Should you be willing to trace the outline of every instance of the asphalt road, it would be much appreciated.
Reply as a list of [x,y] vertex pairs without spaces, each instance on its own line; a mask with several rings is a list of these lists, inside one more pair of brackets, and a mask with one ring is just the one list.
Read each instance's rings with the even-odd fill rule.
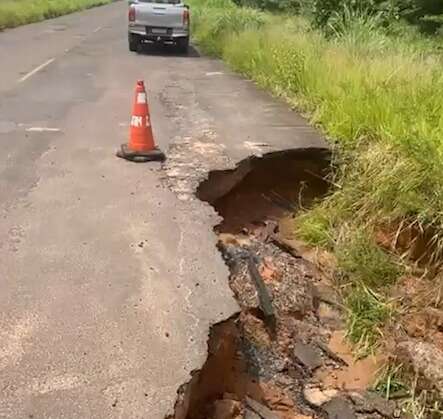
[[[199,56],[195,50],[186,58],[165,49],[135,55],[126,49],[126,5],[119,3],[0,33],[0,262],[0,418],[162,418],[172,411],[178,387],[189,380],[192,371],[201,367],[206,357],[206,342],[210,326],[229,317],[238,310],[227,283],[228,271],[215,247],[216,238],[211,229],[218,221],[213,209],[193,197],[194,190],[210,169],[230,167],[250,154],[290,148],[323,148],[325,143],[299,117],[246,81],[229,73],[220,62]],[[168,154],[169,160],[163,169],[159,164],[130,164],[113,156],[119,144],[126,141],[134,85],[139,77],[146,80],[156,141]]]

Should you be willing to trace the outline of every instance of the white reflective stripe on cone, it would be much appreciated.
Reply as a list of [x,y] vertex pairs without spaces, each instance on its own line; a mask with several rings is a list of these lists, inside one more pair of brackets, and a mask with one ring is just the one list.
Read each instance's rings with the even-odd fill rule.
[[143,117],[141,116],[137,116],[133,115],[131,119],[131,126],[136,127],[142,127],[143,123]]
[[137,104],[146,104],[147,102],[147,96],[145,92],[142,92],[137,94]]

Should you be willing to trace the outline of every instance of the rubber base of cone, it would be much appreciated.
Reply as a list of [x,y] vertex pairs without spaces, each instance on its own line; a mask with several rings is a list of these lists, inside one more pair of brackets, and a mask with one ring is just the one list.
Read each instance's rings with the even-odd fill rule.
[[116,155],[121,158],[138,163],[139,162],[158,161],[163,162],[166,158],[165,154],[158,148],[145,152],[136,151],[130,150],[126,144],[122,144],[121,149],[117,151]]

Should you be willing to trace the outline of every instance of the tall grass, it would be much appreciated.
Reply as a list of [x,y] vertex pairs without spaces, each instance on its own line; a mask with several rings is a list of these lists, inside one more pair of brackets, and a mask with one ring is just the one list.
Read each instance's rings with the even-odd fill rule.
[[114,0],[0,0],[0,30],[55,17],[73,12],[79,10],[108,3]]
[[[356,296],[347,298],[353,340],[374,341],[367,333],[373,326],[390,317],[392,310],[386,311],[384,303],[378,307],[378,314],[361,320],[362,295],[373,296],[366,301],[373,306],[384,298],[375,298],[399,277],[407,261],[378,247],[374,237],[376,230],[387,225],[413,224],[433,232],[435,249],[441,249],[443,244],[443,69],[439,43],[425,39],[412,28],[397,24],[387,28],[377,15],[369,16],[347,11],[332,18],[328,36],[311,29],[303,18],[292,16],[279,16],[235,6],[228,0],[209,1],[194,0],[194,34],[201,47],[208,52],[220,56],[233,68],[278,95],[303,112],[326,133],[334,148],[336,164],[334,184],[338,185],[327,198],[297,220],[298,233],[311,244],[327,247],[343,256],[338,258],[342,273],[355,287]],[[354,239],[361,233],[367,238],[366,242]]]

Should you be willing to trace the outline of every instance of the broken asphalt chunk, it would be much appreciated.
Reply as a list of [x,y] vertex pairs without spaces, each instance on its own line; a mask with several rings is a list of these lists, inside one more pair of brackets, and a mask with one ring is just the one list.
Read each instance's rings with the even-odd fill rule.
[[[246,397],[246,403],[247,407],[251,410],[261,419],[278,419],[280,418],[267,407],[260,403],[254,400],[249,397]],[[251,416],[251,419],[255,417]]]
[[293,354],[297,361],[310,371],[314,370],[322,365],[322,359],[317,348],[312,345],[303,343],[302,341],[297,341],[294,346]]

